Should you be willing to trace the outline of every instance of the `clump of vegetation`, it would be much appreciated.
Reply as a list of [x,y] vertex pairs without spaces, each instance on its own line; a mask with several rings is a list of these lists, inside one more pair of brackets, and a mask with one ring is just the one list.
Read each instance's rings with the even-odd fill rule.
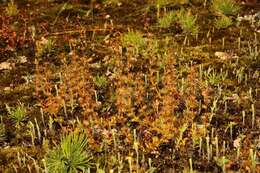
[[14,3],[14,0],[10,0],[10,2],[8,2],[8,5],[5,10],[8,16],[16,16],[19,12],[17,5]]
[[[49,98],[45,100],[39,100],[44,111],[49,113],[49,114],[57,116],[62,109],[66,113],[70,110],[71,113],[73,113],[74,108],[79,105],[84,108],[85,112],[84,115],[93,114],[93,108],[97,107],[95,102],[93,102],[95,93],[94,91],[93,78],[89,70],[89,65],[86,59],[77,57],[75,56],[68,60],[63,62],[60,68],[60,73],[55,73],[53,68],[47,69],[37,66],[36,89],[36,95],[39,97],[43,96]],[[50,85],[47,81],[52,81],[57,79],[59,82],[59,86],[57,83],[53,83]]]
[[93,78],[94,82],[94,83],[97,87],[102,88],[106,86],[107,84],[107,80],[105,76],[104,75],[98,76],[100,75],[96,76]]
[[229,17],[222,15],[222,16],[216,19],[214,25],[215,23],[216,28],[219,29],[223,29],[227,28],[232,25],[232,19]]
[[136,31],[130,31],[126,33],[122,36],[122,42],[125,47],[134,47],[136,51],[137,51],[141,50],[145,48],[147,44],[147,41],[146,40],[140,32]]
[[159,26],[159,27],[163,28],[167,28],[171,26],[171,24],[175,22],[177,19],[176,13],[172,11],[170,12],[169,12],[165,14],[164,15],[162,18],[160,18],[158,22]]
[[193,16],[190,11],[186,12],[183,10],[182,9],[179,13],[178,17],[179,19],[178,21],[182,29],[185,33],[188,33],[197,34],[199,30],[198,24],[197,26],[196,21],[197,20],[196,16]]
[[41,40],[36,41],[36,55],[39,57],[45,54],[51,53],[51,52],[54,48],[55,43],[53,39],[51,38],[45,39],[47,38],[42,37]]
[[214,11],[219,14],[228,15],[233,15],[237,14],[240,8],[239,7],[234,0],[213,0],[211,7],[213,11]]
[[87,140],[85,135],[84,134],[80,134],[73,132],[75,133],[70,133],[63,136],[61,139],[60,145],[57,146],[46,154],[46,159],[47,171],[50,173],[76,173],[79,171],[87,172],[88,170],[91,166],[91,162],[92,156],[88,153],[87,148]]
[[159,18],[158,22],[158,26],[161,28],[168,28],[174,23],[178,23],[182,29],[184,33],[198,34],[199,28],[196,21],[197,21],[197,17],[193,15],[192,15],[191,11],[186,12],[186,11],[182,9],[176,12],[172,11],[164,14],[164,16]]
[[26,108],[24,105],[25,104],[20,103],[17,107],[10,107],[7,105],[6,104],[6,108],[8,112],[8,114],[11,119],[15,124],[19,125],[23,122],[27,120],[28,116]]

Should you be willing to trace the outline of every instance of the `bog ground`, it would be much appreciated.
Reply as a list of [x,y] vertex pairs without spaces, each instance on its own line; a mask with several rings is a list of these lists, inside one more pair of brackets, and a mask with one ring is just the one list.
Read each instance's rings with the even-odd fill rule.
[[260,78],[260,5],[260,1],[208,0],[72,0],[65,1],[50,0],[0,0],[0,172],[7,173],[96,173],[160,173],[191,172],[260,173],[260,98],[259,94]]

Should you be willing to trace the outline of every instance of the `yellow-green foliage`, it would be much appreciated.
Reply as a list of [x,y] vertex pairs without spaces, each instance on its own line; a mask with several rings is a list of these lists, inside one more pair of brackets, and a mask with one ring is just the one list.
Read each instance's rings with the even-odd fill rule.
[[98,76],[100,75],[96,76],[93,78],[94,82],[94,83],[96,86],[101,88],[106,86],[107,84],[107,80],[105,76],[104,75]]
[[6,108],[8,112],[9,116],[12,120],[14,122],[17,124],[19,124],[26,120],[28,118],[27,113],[27,111],[24,105],[20,103],[17,107],[10,107],[7,105],[6,104]]
[[54,45],[55,43],[53,39],[51,38],[45,39],[47,38],[42,37],[41,40],[36,41],[36,54],[37,56],[41,56],[46,53],[50,53],[51,51],[52,49],[53,51]]
[[167,28],[171,26],[171,24],[177,20],[177,17],[175,12],[171,11],[171,12],[166,13],[163,17],[159,19],[158,23],[159,25],[159,27],[163,28]]
[[19,11],[16,4],[15,5],[14,0],[11,0],[8,4],[8,5],[5,10],[6,10],[7,15],[10,16],[14,16],[18,14],[19,12]]
[[191,11],[187,11],[189,12],[182,10],[180,10],[178,14],[179,21],[178,19],[178,21],[182,29],[185,33],[190,33],[194,34],[198,33],[199,29],[198,25],[196,24],[196,20],[197,20],[196,16],[192,15]]
[[50,173],[78,173],[78,171],[87,171],[90,167],[90,163],[92,156],[88,153],[86,149],[87,145],[87,140],[85,135],[74,132],[75,133],[70,133],[62,137],[60,145],[51,150],[46,154],[46,158],[47,170]]
[[229,15],[233,15],[237,14],[240,8],[239,7],[234,0],[213,0],[211,7],[213,11],[219,14]]
[[134,47],[137,51],[141,50],[145,48],[147,44],[147,42],[145,38],[143,38],[143,36],[140,32],[134,31],[130,31],[126,33],[122,36],[122,44],[126,47]]
[[232,25],[232,19],[229,17],[222,15],[222,16],[216,19],[214,25],[215,23],[216,28],[218,29],[222,29],[227,28]]

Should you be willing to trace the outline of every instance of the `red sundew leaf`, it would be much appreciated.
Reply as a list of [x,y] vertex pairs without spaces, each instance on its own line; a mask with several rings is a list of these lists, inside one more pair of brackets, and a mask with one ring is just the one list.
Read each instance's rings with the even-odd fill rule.
[[26,40],[24,37],[19,37],[18,42],[19,46],[21,47],[25,44]]
[[8,37],[8,33],[7,32],[3,32],[2,34],[3,38],[7,39]]
[[9,35],[8,44],[8,49],[12,50],[13,49],[15,48],[17,40],[17,36],[16,32],[13,32],[11,38]]
[[16,32],[14,32],[12,33],[12,37],[14,40],[18,37],[17,36]]

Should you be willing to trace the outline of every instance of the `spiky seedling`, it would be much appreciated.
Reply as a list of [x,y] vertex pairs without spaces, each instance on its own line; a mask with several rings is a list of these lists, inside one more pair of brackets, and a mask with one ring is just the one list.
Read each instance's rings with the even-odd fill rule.
[[86,171],[91,165],[91,161],[92,157],[86,150],[87,144],[87,140],[84,134],[72,133],[68,133],[70,134],[65,135],[62,137],[60,145],[51,150],[47,153],[46,158],[47,169],[49,173],[76,173],[79,171]]
[[7,111],[9,116],[13,122],[17,125],[21,124],[24,121],[28,118],[27,111],[24,105],[25,104],[19,103],[20,104],[16,107],[9,107],[7,104],[6,107]]
[[179,18],[179,23],[183,31],[183,32],[188,33],[197,34],[199,30],[199,28],[197,24],[196,25],[197,17],[193,15],[192,14],[190,11],[186,12],[184,10],[180,10],[178,18]]
[[147,42],[145,38],[144,39],[141,33],[136,31],[137,32],[133,31],[128,31],[130,32],[125,33],[122,38],[122,44],[126,47],[134,47],[136,51],[137,52],[138,52],[143,49],[147,46]]
[[233,15],[237,14],[240,8],[239,7],[234,0],[213,0],[211,7],[213,11],[217,13],[218,14],[229,15]]
[[167,13],[161,18],[160,18],[158,22],[158,26],[161,28],[167,28],[171,26],[171,24],[177,20],[175,12],[170,11],[172,12]]

